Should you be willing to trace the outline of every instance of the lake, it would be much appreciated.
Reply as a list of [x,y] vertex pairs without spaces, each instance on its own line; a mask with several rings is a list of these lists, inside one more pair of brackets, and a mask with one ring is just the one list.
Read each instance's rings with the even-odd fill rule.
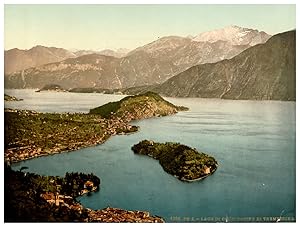
[[[29,167],[29,171],[45,175],[56,175],[63,176],[67,172],[77,171],[84,172],[92,172],[101,178],[101,190],[89,196],[85,195],[77,199],[85,206],[94,209],[113,207],[134,210],[148,210],[151,214],[163,217],[167,222],[234,221],[250,220],[255,221],[263,221],[265,217],[295,217],[296,213],[296,115],[295,102],[268,101],[241,101],[193,98],[166,98],[172,103],[189,107],[190,111],[179,113],[175,115],[132,122],[132,124],[140,126],[139,132],[130,135],[114,136],[102,145],[82,149],[77,151],[38,158],[14,164],[13,168],[17,170],[23,166]],[[165,172],[156,160],[147,157],[134,154],[130,147],[144,139],[148,139],[160,142],[174,141],[188,145],[215,157],[219,164],[217,171],[211,176],[201,181],[190,183],[182,182]],[[6,93],[25,100],[18,102],[5,102],[5,107],[36,110],[43,112],[87,112],[91,108],[98,106],[110,101],[119,100],[125,96],[114,95],[44,92],[36,93],[32,90],[5,90]]]

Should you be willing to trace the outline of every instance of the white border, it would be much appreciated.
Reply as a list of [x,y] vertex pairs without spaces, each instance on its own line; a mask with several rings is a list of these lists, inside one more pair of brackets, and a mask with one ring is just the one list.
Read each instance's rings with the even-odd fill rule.
[[[103,0],[99,1],[95,0],[72,0],[74,1],[66,0],[22,0],[4,0],[2,4],[0,9],[1,13],[0,22],[0,28],[2,33],[1,38],[1,43],[2,51],[4,51],[4,20],[4,4],[244,4],[296,4],[296,29],[298,24],[299,19],[299,15],[297,15],[297,12],[300,12],[299,5],[297,0],[268,0],[270,1],[262,0],[248,0],[244,1],[232,0],[228,1],[216,0],[201,0],[203,1],[191,0],[180,1],[174,0],[150,0],[136,1],[128,0],[124,1],[118,0]],[[4,61],[3,54],[1,54],[1,89],[5,88],[4,87],[4,67],[3,69]],[[4,113],[0,110],[1,116],[1,124],[2,128],[1,135],[1,140],[2,148],[3,150],[4,138],[3,132],[4,126]],[[4,198],[4,178],[2,170],[3,170],[3,163],[4,162],[0,161],[1,169],[1,184],[2,198]],[[1,206],[1,220],[4,224],[4,202],[2,199]],[[298,75],[299,63],[298,57],[299,55],[299,45],[296,45],[297,61],[297,68],[296,72]],[[258,225],[266,225],[266,223],[244,223],[242,224],[249,225],[253,224]],[[297,76],[296,84],[298,90],[300,81],[299,77]],[[296,207],[296,219],[298,221],[299,215],[298,207]],[[191,225],[206,225],[206,223],[191,223]],[[299,92],[296,92],[296,100],[299,100],[300,96]],[[1,102],[2,110],[4,109],[4,102],[2,96]],[[298,183],[298,171],[297,164],[296,167],[296,178]],[[300,199],[296,194],[296,203],[298,206]],[[298,105],[296,105],[296,113],[298,118],[299,109]],[[299,43],[300,38],[296,34],[296,43]],[[299,163],[299,155],[296,156],[296,163]],[[240,225],[240,223],[230,223],[230,225]],[[298,121],[296,121],[296,129],[298,132]],[[296,135],[296,139],[298,142],[299,137],[297,132]],[[296,142],[296,154],[297,154],[298,147]],[[33,224],[33,223],[24,224],[30,226]],[[35,225],[41,225],[41,223],[34,223]],[[110,223],[110,226],[116,224]],[[169,223],[166,225],[175,225]],[[181,224],[174,224],[178,226]],[[61,223],[54,223],[57,224],[63,224]],[[297,182],[297,188],[299,187]],[[46,224],[52,224],[51,222]],[[222,225],[223,223],[217,223]],[[5,223],[11,225],[13,224]],[[4,91],[1,93],[4,94]]]

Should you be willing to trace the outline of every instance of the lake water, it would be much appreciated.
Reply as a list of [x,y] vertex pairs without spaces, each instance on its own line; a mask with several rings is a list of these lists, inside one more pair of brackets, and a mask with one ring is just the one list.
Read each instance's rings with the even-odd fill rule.
[[[27,166],[31,172],[47,175],[63,175],[70,171],[93,172],[101,178],[101,190],[89,196],[83,196],[78,199],[84,206],[95,209],[100,209],[108,206],[133,210],[145,210],[162,217],[168,222],[203,221],[209,220],[220,221],[220,219],[208,219],[212,217],[226,218],[230,221],[240,221],[245,217],[251,217],[251,220],[262,221],[262,217],[295,217],[296,211],[296,171],[295,102],[265,101],[241,101],[189,98],[166,98],[172,103],[189,107],[191,111],[181,112],[176,115],[133,122],[131,123],[140,126],[140,131],[134,134],[122,136],[114,136],[102,145],[82,149],[78,151],[39,158],[15,164],[13,168],[18,169],[22,166]],[[131,150],[131,146],[143,139],[151,139],[159,142],[174,141],[188,145],[215,157],[219,164],[217,171],[212,175],[202,181],[190,183],[182,182],[165,172],[156,160],[143,156],[135,155]],[[7,94],[14,95],[25,100],[20,102],[6,102],[4,106],[12,108],[30,109],[46,112],[87,112],[91,108],[101,105],[107,102],[121,99],[124,96],[112,95],[45,92],[36,93],[31,90],[5,90]]]

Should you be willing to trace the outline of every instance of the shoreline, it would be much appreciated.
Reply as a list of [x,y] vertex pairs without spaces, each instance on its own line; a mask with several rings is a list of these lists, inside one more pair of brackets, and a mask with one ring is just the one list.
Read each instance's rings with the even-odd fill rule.
[[[211,170],[213,171],[208,174],[199,178],[198,178],[191,180],[183,178],[179,179],[176,175],[175,177],[184,182],[191,182],[200,181],[206,178],[214,173],[217,169],[216,167],[215,169]],[[218,168],[218,163],[217,166]]]
[[121,120],[121,118],[109,119],[103,119],[98,116],[86,114],[78,113],[44,113],[33,111],[27,110],[9,109],[5,109],[4,112],[7,113],[16,113],[20,115],[25,114],[25,117],[29,117],[33,115],[45,115],[47,114],[59,116],[66,115],[74,116],[78,115],[79,116],[94,117],[99,120],[100,119],[102,124],[105,126],[100,129],[103,131],[100,136],[96,137],[92,140],[83,140],[68,143],[67,145],[60,145],[54,146],[50,148],[44,149],[35,144],[26,146],[19,146],[7,148],[4,149],[4,157],[5,161],[9,164],[13,164],[36,158],[63,153],[78,151],[79,149],[91,147],[103,144],[112,136],[117,135],[129,135],[138,131],[138,126],[128,124],[132,121]]
[[[20,159],[20,160],[13,161],[9,161],[11,165],[12,164],[15,164],[29,160],[36,158],[38,158],[46,156],[51,156],[53,155],[66,153],[78,151],[81,149],[87,148],[95,146],[100,145],[106,142],[111,136],[109,136],[104,140],[99,143],[86,145],[87,146],[81,146],[74,149],[58,151],[49,151],[52,153],[46,152],[48,153],[43,153],[37,154],[33,156],[28,157]],[[7,149],[8,151],[11,149]],[[123,134],[126,135],[128,134]],[[36,150],[31,150],[34,151]],[[9,160],[4,160],[7,161]]]
[[138,127],[130,124],[131,122],[155,117],[172,115],[182,111],[188,110],[188,108],[180,106],[176,106],[154,93],[149,92],[144,94],[135,96],[128,96],[116,102],[111,102],[90,110],[88,114],[82,113],[44,113],[28,110],[23,110],[4,108],[5,123],[5,146],[4,153],[5,161],[9,163],[14,163],[30,159],[57,153],[69,152],[83,148],[102,144],[114,135],[124,135],[138,131]]
[[[107,141],[113,136],[117,135],[121,136],[125,136],[133,134],[138,132],[139,131],[136,131],[132,132],[122,132],[117,134],[111,135],[99,143],[94,144],[90,144],[85,146],[78,147],[74,149],[69,150],[55,151],[51,152],[53,153],[45,153],[37,154],[37,156],[33,156],[24,158],[25,159],[10,162],[10,164],[15,164],[30,160],[36,158],[38,158],[46,156],[51,156],[53,155],[67,153],[79,151],[81,149],[93,147],[104,144]],[[7,150],[9,150],[8,148]]]

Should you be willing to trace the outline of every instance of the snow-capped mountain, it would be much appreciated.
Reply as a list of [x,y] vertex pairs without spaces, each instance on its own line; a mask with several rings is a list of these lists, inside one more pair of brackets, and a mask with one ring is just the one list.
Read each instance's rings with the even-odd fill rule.
[[212,43],[222,40],[220,41],[225,41],[229,42],[233,45],[248,45],[253,46],[260,43],[264,43],[272,36],[264,32],[248,28],[244,28],[237,26],[233,25],[223,28],[201,33],[194,37],[192,41],[203,42],[208,42]]

